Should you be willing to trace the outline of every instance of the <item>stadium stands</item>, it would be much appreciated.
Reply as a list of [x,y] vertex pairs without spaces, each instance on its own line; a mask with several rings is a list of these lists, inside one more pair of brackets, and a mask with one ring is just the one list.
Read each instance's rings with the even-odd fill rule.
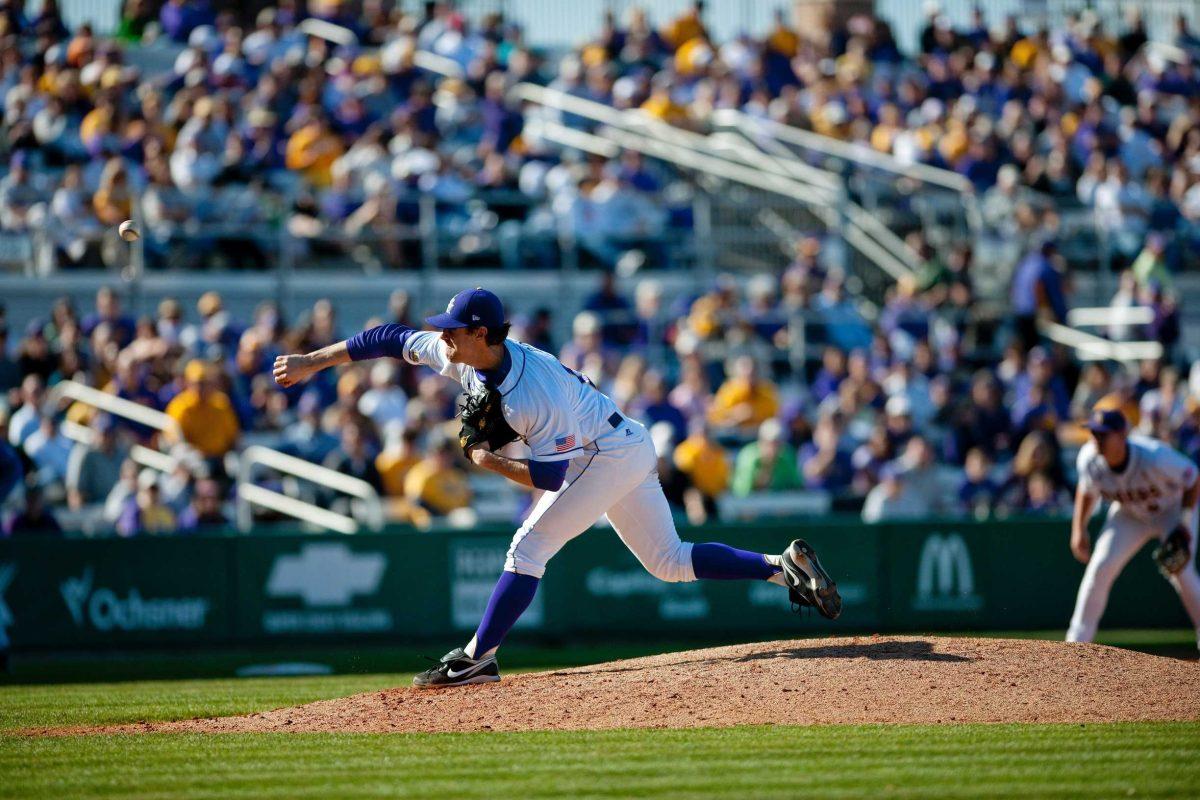
[[[569,260],[577,282],[600,285],[576,307],[514,305],[518,334],[590,376],[633,415],[653,424],[667,496],[693,521],[751,511],[744,498],[770,492],[781,510],[855,510],[872,520],[924,515],[1058,513],[1066,511],[1078,419],[1102,396],[1140,411],[1140,427],[1200,455],[1200,404],[1188,387],[1179,293],[1200,249],[1200,41],[1182,18],[1170,41],[1151,42],[1136,17],[1118,30],[1085,13],[1050,31],[980,16],[965,30],[930,15],[915,53],[901,53],[885,19],[856,14],[823,43],[793,32],[782,16],[764,38],[714,36],[694,9],[672,20],[605,18],[587,41],[568,53],[543,53],[523,42],[520,25],[495,14],[473,18],[439,2],[427,14],[319,3],[306,18],[285,1],[244,20],[195,0],[172,0],[160,8],[131,1],[114,38],[66,28],[51,1],[28,20],[12,5],[0,6],[0,89],[7,174],[0,180],[0,260],[31,276],[127,269],[132,251],[115,238],[115,225],[133,215],[145,234],[131,256],[148,275],[327,269],[329,275],[403,275],[468,267],[555,276]],[[121,294],[102,289],[91,311],[68,299],[32,313],[11,303],[0,341],[0,391],[7,392],[0,483],[15,532],[37,529],[49,515],[86,532],[153,533],[232,523],[239,450],[258,443],[362,479],[387,498],[391,517],[423,525],[467,506],[474,491],[511,516],[522,501],[472,477],[443,445],[453,417],[453,388],[405,365],[355,366],[308,387],[280,391],[269,379],[274,355],[319,347],[355,332],[368,319],[341,317],[335,289],[302,313],[265,301],[250,315],[231,313],[221,292],[205,292],[194,308],[169,297],[140,319],[120,307]],[[702,270],[703,252],[723,252],[702,218],[706,176],[628,147],[590,156],[530,134],[526,124],[549,113],[513,95],[517,85],[535,84],[711,137],[726,127],[722,112],[812,132],[831,144],[789,152],[799,164],[845,175],[850,199],[904,238],[905,273],[871,297],[845,259],[836,230],[806,218],[783,231],[789,251],[759,246],[754,276],[721,261]],[[1067,324],[1075,282],[1120,274],[1112,307],[1148,309],[1146,321],[1101,329],[1115,341],[1158,341],[1164,358],[1124,364],[1087,360],[1039,335],[1040,318]],[[69,379],[161,411],[181,426],[177,436],[69,401],[47,408],[45,388]],[[954,173],[964,185],[948,202],[978,206],[978,226],[946,224],[904,168]],[[304,482],[276,475],[262,485],[337,509],[353,505]],[[377,322],[419,319],[405,293],[371,307]],[[553,113],[559,126],[604,138],[604,127],[579,114]],[[167,470],[127,459],[134,446],[171,455]],[[875,156],[830,158],[835,143]]]

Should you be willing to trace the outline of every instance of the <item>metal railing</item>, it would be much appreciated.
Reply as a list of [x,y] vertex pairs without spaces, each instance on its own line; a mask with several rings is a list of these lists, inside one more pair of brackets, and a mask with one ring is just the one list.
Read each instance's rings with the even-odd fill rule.
[[1066,320],[1067,325],[1074,328],[1087,327],[1130,326],[1144,325],[1152,323],[1154,319],[1154,309],[1144,306],[1101,306],[1069,309]]
[[969,180],[955,172],[918,163],[908,163],[863,144],[850,143],[765,118],[753,116],[731,108],[715,111],[711,120],[714,130],[735,132],[768,152],[779,152],[782,147],[794,157],[798,154],[830,163],[842,174],[852,173],[861,181],[877,181],[883,178],[910,184],[902,189],[893,185],[887,187],[891,192],[911,194],[914,187],[952,193],[961,205],[965,227],[974,237],[981,228],[981,218],[977,197]]
[[[518,99],[554,113],[532,114],[526,123],[527,135],[611,158],[623,149],[633,150],[650,157],[722,181],[781,196],[803,208],[890,278],[895,280],[912,273],[905,260],[909,254],[897,236],[849,199],[841,179],[832,172],[815,168],[783,153],[767,154],[734,137],[706,135],[680,129],[633,110],[625,111],[549,88],[525,83],[514,87],[511,94]],[[556,119],[558,113],[590,120],[593,130],[583,132]]]
[[1052,341],[1073,348],[1081,361],[1102,361],[1135,362],[1143,360],[1160,360],[1164,352],[1161,344],[1156,341],[1117,342],[1058,323],[1042,319],[1037,325],[1041,334]]
[[832,207],[817,211],[829,227],[837,229],[848,243],[896,281],[912,273],[907,263],[914,255],[900,238],[876,217],[850,198],[843,185],[832,173],[812,167],[779,147],[778,142],[757,142],[739,128],[735,134],[713,134],[709,138],[733,152],[740,160],[764,170],[779,170],[799,180],[807,180],[814,172],[824,177],[835,193]]
[[[371,530],[381,530],[385,522],[382,502],[376,490],[365,481],[261,445],[244,448],[239,457],[237,492],[237,523],[240,530],[249,531],[254,524],[252,506],[257,506],[344,534],[358,533],[360,529],[359,518]],[[260,467],[307,481],[327,489],[351,496],[357,500],[351,515],[341,514],[287,494],[254,483],[256,472]]]
[[922,164],[909,164],[865,146],[849,143],[762,117],[752,116],[734,109],[719,109],[712,114],[713,127],[719,130],[732,130],[753,138],[763,136],[807,150],[921,182],[961,192],[971,191],[971,185],[966,178],[956,173]]
[[[46,397],[46,408],[56,409],[63,399],[71,400],[163,433],[176,427],[173,419],[161,412],[75,381],[60,381],[48,390]],[[162,472],[170,472],[176,467],[176,459],[170,455],[143,445],[135,445],[130,448],[130,458],[140,465]],[[67,419],[61,426],[61,430],[67,438],[90,447],[94,440],[94,431],[85,426]]]
[[[253,525],[252,506],[258,506],[334,531],[350,534],[360,531],[359,516],[370,530],[380,530],[384,523],[383,505],[377,492],[366,482],[260,445],[244,448],[238,457],[237,518],[239,528],[247,532]],[[178,431],[177,423],[166,414],[75,381],[61,381],[47,392],[47,407],[56,408],[65,398],[160,432]],[[254,478],[258,467],[263,467],[310,482],[327,489],[349,495],[357,500],[354,516],[337,513],[301,499],[254,484]],[[171,472],[177,464],[176,457],[142,445],[133,445],[129,456],[140,465],[162,472]],[[90,447],[94,439],[94,431],[83,425],[67,420],[61,428],[65,436]]]

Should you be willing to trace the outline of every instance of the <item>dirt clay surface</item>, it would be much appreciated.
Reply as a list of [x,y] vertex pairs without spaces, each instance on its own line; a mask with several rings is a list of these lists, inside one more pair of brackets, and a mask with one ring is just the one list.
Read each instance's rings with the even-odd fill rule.
[[868,723],[1085,722],[1200,719],[1200,664],[1104,646],[1043,641],[875,636],[770,642],[675,653],[550,672],[509,675],[501,683],[433,691],[398,688],[244,716],[121,726],[104,732],[170,731],[207,733],[281,731],[358,732],[430,732],[632,728],[669,728],[755,724]]

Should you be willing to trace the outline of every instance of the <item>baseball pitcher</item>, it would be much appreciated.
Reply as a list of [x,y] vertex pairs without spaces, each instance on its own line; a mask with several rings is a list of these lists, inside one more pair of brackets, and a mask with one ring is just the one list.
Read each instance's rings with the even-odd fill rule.
[[[460,439],[466,457],[476,465],[543,493],[511,541],[504,568],[475,634],[465,646],[451,651],[435,666],[413,679],[417,687],[443,687],[499,681],[496,649],[532,600],[549,561],[567,542],[587,530],[602,514],[648,572],[665,581],[740,579],[773,581],[787,588],[794,603],[813,607],[830,620],[841,614],[841,597],[810,545],[797,538],[780,556],[752,553],[717,543],[692,544],[680,540],[658,479],[654,446],[644,425],[623,415],[613,402],[588,380],[543,351],[508,339],[509,326],[499,297],[478,287],[455,294],[444,313],[425,319],[438,332],[414,330],[394,323],[368,329],[343,342],[303,355],[283,355],[275,361],[274,377],[281,386],[291,386],[324,369],[352,361],[389,357],[427,366],[461,384],[465,392]],[[531,459],[510,459],[495,452],[518,437],[529,446]]]
[[[1153,554],[1161,572],[1176,590],[1200,636],[1200,578],[1195,569],[1197,521],[1197,501],[1200,494],[1196,464],[1161,441],[1128,433],[1128,422],[1120,410],[1096,410],[1087,424],[1092,436],[1078,454],[1078,480],[1072,524],[1070,546],[1076,558],[1087,565],[1078,593],[1066,640],[1088,642],[1093,639],[1116,577],[1137,551],[1150,540],[1160,541]],[[1086,525],[1101,498],[1111,503],[1103,529],[1092,548]]]

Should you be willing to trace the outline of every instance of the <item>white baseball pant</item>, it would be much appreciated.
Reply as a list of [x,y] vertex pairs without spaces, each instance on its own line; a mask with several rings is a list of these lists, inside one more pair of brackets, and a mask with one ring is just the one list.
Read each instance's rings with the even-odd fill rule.
[[662,491],[656,467],[657,457],[652,443],[643,426],[627,419],[622,427],[629,426],[634,435],[627,444],[614,448],[588,452],[572,460],[562,486],[558,491],[544,493],[512,540],[505,563],[505,570],[541,578],[548,562],[566,543],[591,527],[602,515],[606,516],[619,537],[650,573],[664,581],[683,582],[696,580],[692,562],[692,544],[680,541],[669,505]]
[[[1119,507],[1110,512],[1101,533],[1095,541],[1092,554],[1079,587],[1075,607],[1066,636],[1068,642],[1089,642],[1093,640],[1107,604],[1112,585],[1129,560],[1149,541],[1162,538],[1174,524],[1170,522],[1147,522],[1121,512]],[[1195,628],[1200,636],[1200,580],[1195,567],[1197,543],[1193,538],[1189,563],[1180,573],[1171,577],[1169,581],[1178,593]],[[1196,531],[1195,519],[1187,521],[1192,531]]]

